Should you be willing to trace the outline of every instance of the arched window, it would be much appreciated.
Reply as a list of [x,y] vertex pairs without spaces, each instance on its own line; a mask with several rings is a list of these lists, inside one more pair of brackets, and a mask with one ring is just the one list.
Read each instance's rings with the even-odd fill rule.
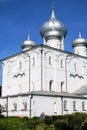
[[52,65],[52,57],[50,55],[49,60],[49,64]]
[[53,91],[54,87],[53,89],[54,86],[53,85],[53,80],[50,80],[49,85],[49,91]]
[[64,81],[62,81],[61,84],[61,92],[63,92]]
[[60,63],[61,61],[61,68],[65,67],[63,65],[63,59],[61,59]]

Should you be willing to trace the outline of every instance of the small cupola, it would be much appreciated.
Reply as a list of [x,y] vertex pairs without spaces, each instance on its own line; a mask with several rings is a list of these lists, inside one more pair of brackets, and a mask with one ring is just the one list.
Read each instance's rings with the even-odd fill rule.
[[28,49],[32,48],[36,46],[36,43],[34,41],[30,40],[30,34],[28,32],[28,39],[24,41],[22,45],[21,46],[22,50],[24,51]]
[[81,33],[80,31],[79,33],[79,37],[72,42],[72,45],[74,49],[74,53],[77,54],[84,56],[86,56],[87,55],[86,52],[87,44],[87,40],[84,38],[82,38]]

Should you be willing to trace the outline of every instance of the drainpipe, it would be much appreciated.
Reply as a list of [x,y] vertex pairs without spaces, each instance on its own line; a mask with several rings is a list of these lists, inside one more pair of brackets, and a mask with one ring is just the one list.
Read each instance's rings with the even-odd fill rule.
[[7,116],[8,118],[8,95],[7,97],[7,107],[6,105]]
[[43,56],[42,58],[43,52],[42,45],[41,47],[41,51],[40,49],[41,53],[41,91],[43,91],[43,58],[42,60]]
[[63,97],[61,95],[61,115],[63,115]]
[[30,95],[30,115],[29,115],[31,119],[31,115],[32,107],[32,101],[33,95]]

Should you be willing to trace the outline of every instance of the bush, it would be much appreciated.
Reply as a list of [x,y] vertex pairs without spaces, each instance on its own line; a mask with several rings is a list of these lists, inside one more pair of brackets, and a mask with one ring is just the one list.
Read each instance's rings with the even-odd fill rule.
[[29,128],[32,130],[32,129],[36,130],[36,126],[39,125],[40,121],[38,117],[34,117],[30,119],[29,120]]
[[81,130],[87,130],[87,117],[84,121],[83,123],[82,121]]
[[87,114],[83,113],[74,113],[73,116],[73,122],[75,129],[76,130],[80,130],[82,122],[84,121],[87,115]]
[[56,120],[54,124],[55,130],[65,130],[66,126],[66,121],[62,119],[58,120],[60,119]]
[[6,117],[1,119],[0,120],[0,130],[20,130],[24,129],[25,130],[29,130],[25,123],[22,121],[23,120],[18,117]]
[[44,123],[48,126],[50,126],[53,122],[51,117],[49,116],[45,116]]

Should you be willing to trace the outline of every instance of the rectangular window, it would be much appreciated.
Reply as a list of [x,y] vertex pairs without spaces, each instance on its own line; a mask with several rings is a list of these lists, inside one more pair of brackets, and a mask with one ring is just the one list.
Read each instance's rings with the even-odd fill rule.
[[64,100],[64,111],[68,111],[67,108],[67,102],[68,101]]
[[85,102],[83,100],[82,105],[82,111],[86,111],[85,106]]
[[54,112],[56,115],[57,111],[57,105],[55,101],[54,103]]
[[76,101],[73,101],[73,111],[77,111],[76,108]]

